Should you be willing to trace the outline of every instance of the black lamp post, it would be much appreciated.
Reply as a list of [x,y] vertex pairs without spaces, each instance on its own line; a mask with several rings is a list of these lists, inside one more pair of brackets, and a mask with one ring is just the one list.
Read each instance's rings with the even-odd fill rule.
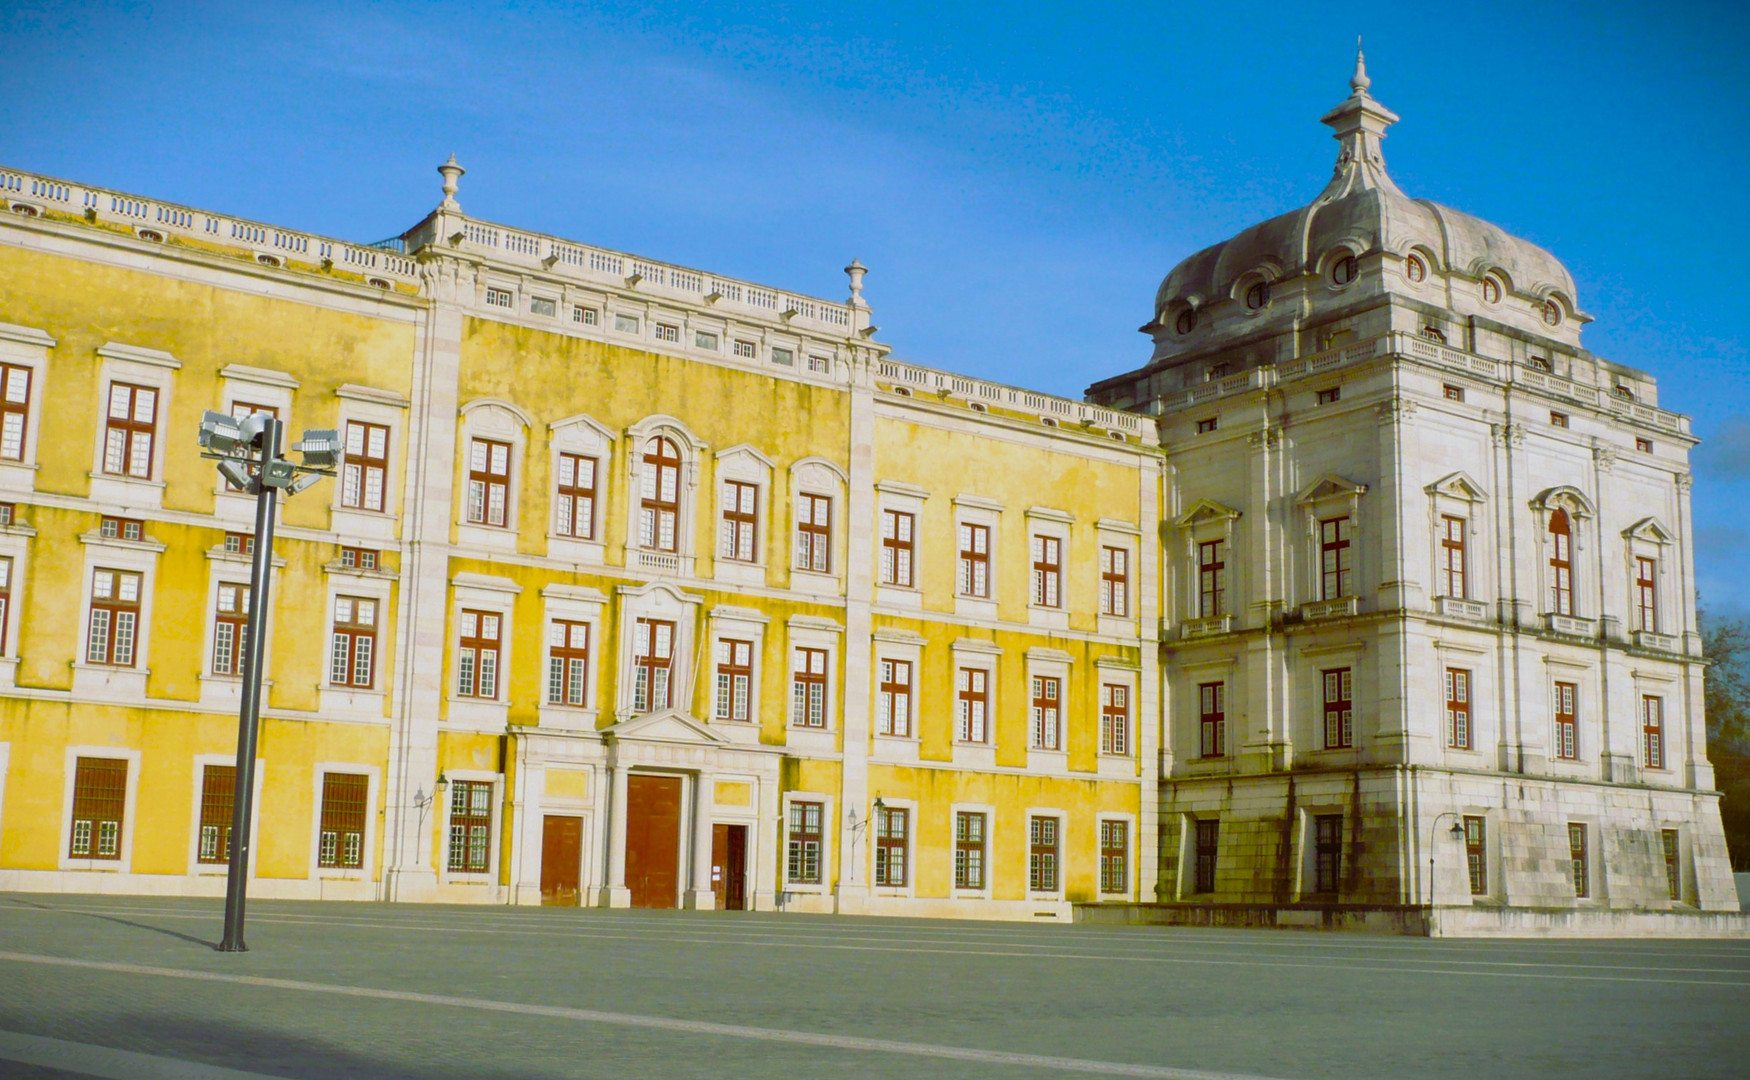
[[198,433],[203,456],[218,460],[218,470],[232,485],[257,496],[248,619],[241,656],[243,674],[228,861],[225,925],[219,951],[246,952],[243,936],[263,658],[262,642],[271,581],[272,549],[278,493],[296,494],[336,471],[341,455],[337,431],[311,430],[292,449],[304,458],[301,466],[279,456],[283,425],[269,413],[255,413],[240,420],[223,413],[206,411]]
[[1434,912],[1436,881],[1436,845],[1439,821],[1443,818],[1451,816],[1454,820],[1449,834],[1455,839],[1462,840],[1465,835],[1463,824],[1458,820],[1460,816],[1457,812],[1447,811],[1437,814],[1431,825],[1429,856],[1430,867],[1429,912],[1431,927]]

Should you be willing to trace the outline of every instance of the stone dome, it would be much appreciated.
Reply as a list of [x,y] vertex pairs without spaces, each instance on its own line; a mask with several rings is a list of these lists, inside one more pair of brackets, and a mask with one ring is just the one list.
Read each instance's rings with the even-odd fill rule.
[[1331,182],[1309,205],[1250,227],[1232,238],[1187,257],[1167,275],[1156,294],[1156,319],[1168,324],[1173,309],[1201,309],[1219,301],[1237,298],[1253,280],[1272,282],[1301,275],[1326,273],[1338,258],[1382,253],[1401,261],[1418,254],[1425,272],[1474,279],[1499,277],[1502,291],[1540,306],[1553,300],[1563,306],[1558,318],[1580,324],[1590,319],[1579,311],[1572,274],[1550,252],[1471,215],[1428,201],[1408,197],[1387,174],[1380,147],[1385,130],[1399,118],[1371,97],[1363,58],[1358,55],[1351,96],[1321,119],[1333,129],[1341,147]]

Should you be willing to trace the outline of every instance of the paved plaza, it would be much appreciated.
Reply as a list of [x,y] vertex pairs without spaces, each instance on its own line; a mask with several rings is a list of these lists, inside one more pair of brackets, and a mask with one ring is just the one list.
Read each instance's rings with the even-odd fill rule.
[[1074,1076],[1281,1078],[1731,1077],[1750,1072],[1750,941],[1453,942],[1306,933],[1084,927],[737,914],[254,902],[245,956],[213,952],[222,918],[217,900],[0,894],[0,1077],[386,1078],[908,1077],[1031,1078]]

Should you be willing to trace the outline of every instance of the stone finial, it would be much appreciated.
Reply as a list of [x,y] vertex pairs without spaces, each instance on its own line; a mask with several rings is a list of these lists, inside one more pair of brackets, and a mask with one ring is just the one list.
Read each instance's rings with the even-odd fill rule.
[[1350,82],[1354,94],[1358,96],[1366,95],[1372,81],[1366,74],[1364,54],[1362,50],[1362,39],[1358,34],[1356,64],[1354,74]]
[[447,161],[436,169],[443,177],[443,192],[442,209],[459,210],[460,206],[455,197],[459,180],[465,171],[457,162],[453,151]]
[[856,258],[844,269],[850,280],[850,294],[849,303],[851,307],[867,308],[867,304],[862,295],[863,281],[868,269]]

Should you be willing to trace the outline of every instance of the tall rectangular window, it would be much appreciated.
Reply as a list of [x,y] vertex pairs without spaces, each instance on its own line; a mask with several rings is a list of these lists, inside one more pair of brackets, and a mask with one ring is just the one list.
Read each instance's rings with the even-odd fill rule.
[[1226,552],[1227,544],[1224,539],[1198,543],[1199,572],[1199,605],[1198,610],[1200,618],[1217,618],[1225,612],[1227,585]]
[[125,808],[128,762],[122,759],[79,757],[76,761],[69,856],[73,857],[112,860],[120,860]]
[[1215,889],[1218,848],[1218,820],[1200,819],[1194,822],[1194,853],[1193,892],[1201,894],[1213,893]]
[[493,784],[489,781],[456,780],[451,782],[448,864],[449,872],[489,873],[492,792]]
[[1568,616],[1574,615],[1571,544],[1572,540],[1570,519],[1565,510],[1557,509],[1552,513],[1548,527],[1550,550],[1549,562],[1550,610],[1556,614]]
[[1471,672],[1463,669],[1447,668],[1445,672],[1445,707],[1448,744],[1450,748],[1467,750],[1472,748],[1471,703],[1470,686]]
[[1321,599],[1332,600],[1352,595],[1352,574],[1351,519],[1345,516],[1320,521],[1320,545]]
[[330,683],[338,687],[370,688],[374,683],[374,662],[378,617],[378,601],[374,599],[339,596],[335,601],[331,646]]
[[119,383],[111,383],[109,390],[105,435],[103,470],[105,474],[144,479],[151,478],[157,415],[158,389]]
[[1577,683],[1556,682],[1554,687],[1555,739],[1555,753],[1558,758],[1571,760],[1577,758]]
[[716,693],[715,716],[719,720],[747,722],[751,720],[752,642],[743,640],[719,639],[716,650]]
[[675,622],[663,620],[637,619],[634,631],[634,667],[633,710],[638,713],[648,713],[669,707],[671,679],[675,641]]
[[790,803],[787,848],[787,880],[794,884],[820,884],[822,880],[822,860],[824,803],[798,800]]
[[93,576],[86,661],[92,664],[131,667],[135,661],[141,607],[142,575],[134,572],[97,568]]
[[32,372],[31,368],[10,364],[0,364],[0,459],[23,461],[24,457]]
[[229,862],[235,785],[235,767],[231,765],[210,764],[203,767],[197,859],[201,864],[223,864]]
[[961,667],[956,672],[956,739],[961,742],[982,743],[987,741],[988,682],[990,673],[984,669]]
[[1199,684],[1200,755],[1204,758],[1225,756],[1225,682]]
[[798,496],[796,538],[796,568],[819,573],[830,573],[831,511],[831,500],[825,496],[803,493]]
[[796,648],[795,653],[795,667],[793,679],[793,698],[792,723],[798,727],[824,729],[826,724],[827,650],[813,648]]
[[13,582],[13,561],[11,557],[0,557],[0,655],[5,655],[7,647],[7,635],[8,619],[11,607],[11,589]]
[[755,562],[757,558],[757,486],[751,483],[730,480],[723,483],[723,506],[719,537],[719,557],[728,560],[749,563]]
[[501,616],[493,613],[465,610],[461,613],[457,669],[458,677],[457,696],[496,700],[501,643]]
[[249,585],[222,582],[218,585],[215,609],[212,662],[212,674],[219,676],[238,676],[244,674],[248,641],[247,634],[251,590]]
[[1636,566],[1636,607],[1637,629],[1654,634],[1658,629],[1656,563],[1653,559],[1638,556],[1635,560]]
[[984,599],[989,597],[990,530],[988,526],[963,522],[958,525],[959,556],[957,578],[957,593],[963,596]]
[[877,715],[877,733],[883,735],[909,737],[911,733],[910,717],[911,713],[913,664],[909,661],[882,658],[879,663],[879,673]]
[[876,810],[875,884],[879,886],[902,887],[907,883],[909,844],[909,808],[882,807]]
[[680,460],[678,449],[673,441],[663,436],[656,436],[647,441],[640,476],[640,547],[649,550],[673,553],[678,551]]
[[1129,857],[1128,822],[1120,820],[1103,820],[1099,824],[1100,892],[1107,894],[1120,894],[1128,892],[1128,861]]
[[1663,829],[1661,833],[1661,844],[1664,861],[1669,898],[1674,901],[1681,901],[1683,897],[1680,855],[1680,838],[1679,831],[1675,829]]
[[346,426],[346,441],[341,480],[342,507],[380,512],[385,509],[387,466],[387,447],[389,430],[386,426],[349,420]]
[[1643,729],[1643,748],[1645,767],[1652,769],[1664,769],[1666,763],[1665,742],[1663,735],[1663,700],[1659,697],[1647,695],[1642,697],[1641,710]]
[[589,660],[589,624],[582,622],[554,619],[549,626],[549,662],[547,704],[581,707],[586,701]]
[[598,464],[596,459],[562,452],[558,457],[555,503],[556,509],[556,532],[562,536],[588,540],[594,538],[594,527]]
[[880,580],[882,584],[906,587],[913,586],[913,570],[915,518],[914,514],[893,510],[883,510],[881,522]]
[[1339,891],[1342,861],[1342,836],[1343,816],[1339,814],[1314,816],[1314,854],[1315,860],[1314,891],[1323,894],[1334,894]]
[[1128,617],[1128,549],[1107,546],[1101,548],[1101,572],[1100,613],[1111,616]]
[[1032,586],[1031,603],[1038,606],[1061,607],[1060,587],[1061,581],[1061,540],[1056,537],[1034,535],[1031,540],[1032,562]]
[[1059,886],[1059,818],[1047,816],[1029,816],[1029,890],[1036,892],[1056,892]]
[[508,523],[507,513],[511,446],[507,443],[475,438],[471,440],[467,508],[467,519],[469,523],[503,527]]
[[1444,515],[1441,519],[1440,557],[1440,571],[1441,585],[1445,596],[1460,599],[1468,598],[1466,534],[1466,521],[1462,518]]
[[987,815],[981,812],[955,812],[955,887],[960,889],[979,890],[985,888],[986,872],[986,837]]
[[325,868],[357,869],[363,866],[363,841],[366,821],[369,777],[363,774],[325,773],[323,783],[319,827],[318,866]]
[[1577,898],[1587,898],[1589,894],[1589,879],[1587,826],[1583,823],[1569,823],[1567,827],[1569,845],[1571,878]]
[[[230,408],[230,412],[233,419],[241,421],[254,414],[264,414],[271,417],[278,418],[278,411],[275,407],[240,401],[235,401]],[[227,478],[224,482],[225,490],[231,492],[245,492],[245,488],[234,484]]]
[[1030,746],[1035,749],[1052,750],[1062,749],[1060,700],[1061,696],[1061,679],[1053,677],[1035,676],[1031,678],[1032,700],[1030,715]]
[[1101,686],[1101,705],[1100,752],[1104,754],[1124,756],[1129,755],[1130,735],[1129,730],[1130,712],[1129,705],[1130,689],[1127,685],[1106,683]]
[[1328,749],[1353,747],[1353,704],[1351,668],[1326,670],[1322,672],[1323,695],[1324,745]]
[[1474,895],[1487,895],[1488,889],[1485,818],[1478,816],[1464,816],[1463,823],[1470,893]]

